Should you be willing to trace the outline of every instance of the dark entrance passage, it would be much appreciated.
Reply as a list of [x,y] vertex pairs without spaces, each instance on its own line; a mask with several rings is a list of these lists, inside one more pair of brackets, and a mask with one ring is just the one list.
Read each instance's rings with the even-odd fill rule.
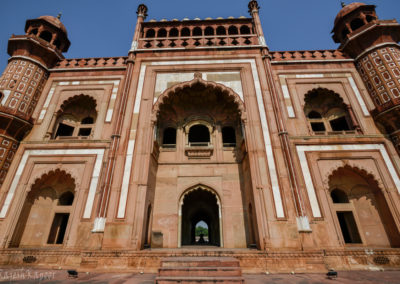
[[[219,208],[216,196],[210,192],[199,188],[187,194],[184,198],[182,208],[182,220],[181,243],[183,245],[207,245],[220,246],[220,237],[219,214]],[[203,238],[200,243],[199,238],[196,239],[196,225],[202,220],[208,227],[207,238]]]

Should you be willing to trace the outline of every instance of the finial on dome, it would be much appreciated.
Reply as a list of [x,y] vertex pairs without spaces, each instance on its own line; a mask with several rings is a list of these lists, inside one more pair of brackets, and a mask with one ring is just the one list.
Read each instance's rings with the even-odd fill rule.
[[145,19],[147,17],[147,13],[148,9],[146,5],[142,4],[140,4],[137,9],[137,12],[136,12],[138,16],[139,17],[143,17]]
[[346,5],[342,0],[341,3],[342,8],[344,8]]
[[57,16],[57,19],[60,19],[62,15],[62,13],[60,11]]
[[248,11],[250,14],[251,16],[253,11],[259,12],[258,11],[260,8],[256,0],[251,0],[248,5],[249,10]]

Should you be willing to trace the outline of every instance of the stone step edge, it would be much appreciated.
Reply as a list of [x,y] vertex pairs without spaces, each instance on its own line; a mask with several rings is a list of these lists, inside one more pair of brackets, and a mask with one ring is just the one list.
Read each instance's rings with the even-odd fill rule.
[[180,266],[189,267],[194,267],[198,266],[207,267],[205,266],[212,267],[240,267],[240,263],[238,262],[225,262],[205,261],[161,261],[161,267],[171,267],[175,266],[176,267]]
[[240,281],[244,281],[244,277],[240,276],[211,276],[209,277],[205,276],[199,277],[201,276],[193,276],[183,277],[185,278],[178,276],[158,276],[154,279],[157,281],[175,281],[180,280],[184,281],[213,280],[221,280]]
[[203,267],[199,266],[181,266],[177,267],[160,267],[159,270],[180,270],[184,269],[189,270],[241,270],[241,267],[234,267],[226,266],[228,267],[222,266],[224,267],[216,266],[215,267],[207,266]]

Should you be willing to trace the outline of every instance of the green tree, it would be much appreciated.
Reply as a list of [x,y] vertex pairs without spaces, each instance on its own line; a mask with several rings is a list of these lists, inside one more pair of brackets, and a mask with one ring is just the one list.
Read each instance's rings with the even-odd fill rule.
[[208,229],[201,226],[197,226],[195,229],[195,234],[196,236],[200,236],[200,234],[203,234],[204,236],[208,236]]

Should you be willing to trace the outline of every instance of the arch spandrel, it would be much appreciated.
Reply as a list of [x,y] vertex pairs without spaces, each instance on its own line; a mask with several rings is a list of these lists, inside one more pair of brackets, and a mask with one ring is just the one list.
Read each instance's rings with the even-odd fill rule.
[[189,89],[197,85],[200,85],[206,89],[210,89],[216,92],[219,92],[224,94],[231,98],[236,105],[238,109],[241,120],[246,120],[246,112],[245,105],[239,95],[230,88],[222,84],[211,81],[203,80],[200,73],[194,73],[194,79],[190,81],[187,81],[173,85],[162,93],[157,99],[153,106],[152,111],[152,120],[156,122],[160,110],[160,106],[166,103],[166,99],[173,95],[182,91],[187,88]]

